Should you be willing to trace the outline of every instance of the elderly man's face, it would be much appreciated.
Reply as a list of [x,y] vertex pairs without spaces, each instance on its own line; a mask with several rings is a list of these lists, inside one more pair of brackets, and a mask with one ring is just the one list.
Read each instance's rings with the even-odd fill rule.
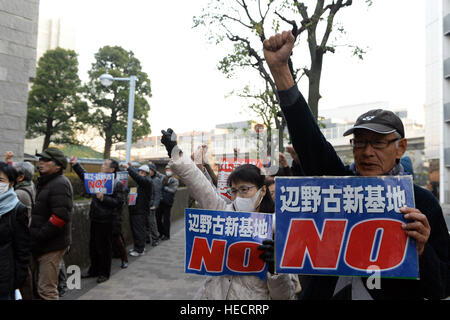
[[387,174],[392,169],[396,163],[396,160],[401,158],[406,150],[407,144],[406,139],[398,139],[398,148],[395,143],[396,137],[395,133],[385,135],[376,133],[372,131],[363,129],[355,131],[354,138],[355,141],[374,142],[375,145],[385,142],[386,146],[383,148],[375,148],[370,143],[366,143],[365,147],[360,148],[354,147],[353,152],[356,168],[361,176],[378,176]]

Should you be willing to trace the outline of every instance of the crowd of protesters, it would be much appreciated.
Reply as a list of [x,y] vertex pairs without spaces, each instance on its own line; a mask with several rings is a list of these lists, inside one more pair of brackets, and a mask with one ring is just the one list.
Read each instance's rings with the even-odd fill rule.
[[[279,154],[279,171],[273,176],[265,176],[260,168],[251,164],[239,165],[229,176],[227,182],[230,198],[226,197],[217,190],[217,177],[205,158],[206,146],[201,146],[193,155],[186,155],[178,147],[175,134],[172,129],[162,130],[161,142],[166,148],[170,159],[163,175],[152,162],[135,167],[130,163],[119,164],[115,159],[105,159],[100,172],[115,174],[113,193],[109,194],[99,193],[91,195],[90,212],[90,267],[83,277],[96,277],[98,284],[108,280],[111,272],[113,244],[118,249],[122,268],[128,268],[128,255],[136,257],[145,254],[146,245],[156,246],[162,241],[170,239],[170,215],[179,183],[175,175],[186,185],[197,207],[212,210],[275,213],[275,207],[275,176],[383,176],[414,175],[411,159],[404,156],[407,146],[402,120],[392,112],[380,109],[372,110],[360,116],[353,127],[343,134],[352,135],[351,143],[355,163],[345,165],[323,135],[305,100],[294,81],[288,63],[295,39],[291,32],[282,32],[264,41],[264,55],[275,83],[292,144],[285,149],[292,159],[291,165],[283,153]],[[58,148],[48,148],[39,154],[39,175],[36,186],[33,182],[34,167],[26,162],[12,162],[13,153],[6,152],[5,162],[0,162],[0,300],[9,300],[21,295],[23,299],[57,300],[64,285],[64,256],[70,248],[73,199],[72,185],[63,173],[69,163],[80,179],[84,180],[85,170],[73,155],[70,159]],[[277,274],[274,269],[274,239],[266,239],[258,249],[263,253],[259,256],[268,266],[267,276],[264,280],[248,275],[233,275],[207,276],[196,296],[197,299],[320,299],[363,300],[394,299],[442,299],[450,296],[450,239],[439,200],[429,191],[414,184],[415,208],[400,208],[407,221],[402,226],[406,235],[415,241],[419,260],[419,280],[382,278],[381,289],[369,288],[360,277],[318,276],[299,276],[291,274]],[[127,254],[122,234],[122,211],[127,205],[134,247]],[[117,177],[117,172],[125,170],[137,186],[135,202],[127,198],[128,191]]]
[[[37,183],[33,181],[35,170],[34,165],[28,162],[13,162],[14,153],[6,151],[4,162],[0,160],[0,300],[57,300],[67,292],[67,275],[63,256],[69,252],[72,241],[72,228],[73,190],[71,182],[64,174],[69,164],[83,182],[86,171],[75,156],[69,157],[57,148],[50,147],[39,154]],[[99,284],[106,281],[110,278],[113,250],[114,245],[121,260],[121,268],[128,268],[128,256],[138,256],[144,254],[146,242],[154,246],[170,238],[170,211],[178,185],[177,179],[172,176],[168,177],[157,170],[155,165],[150,162],[136,169],[130,164],[120,164],[114,159],[106,159],[100,168],[100,173],[113,173],[115,177],[112,194],[97,193],[90,195],[91,199],[89,212],[90,228],[89,251],[90,265],[87,271],[82,273],[81,278],[96,277]],[[138,186],[136,204],[128,204],[127,191],[122,181],[117,178],[117,172],[125,169]],[[127,253],[122,230],[122,221],[123,209],[127,204],[133,238],[133,249]],[[161,209],[157,224],[156,216]]]

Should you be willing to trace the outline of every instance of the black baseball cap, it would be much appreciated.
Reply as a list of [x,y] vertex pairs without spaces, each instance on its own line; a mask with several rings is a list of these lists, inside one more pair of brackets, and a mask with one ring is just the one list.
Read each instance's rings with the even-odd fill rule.
[[402,122],[400,118],[393,112],[388,110],[379,109],[375,109],[367,112],[358,117],[353,127],[346,131],[343,135],[346,136],[352,134],[357,129],[364,129],[376,132],[382,134],[389,134],[394,132],[398,132],[403,139],[404,137],[404,127]]
[[39,157],[50,159],[54,161],[59,165],[61,165],[63,169],[66,169],[67,165],[67,158],[63,152],[59,149],[54,147],[49,147],[42,152],[38,154],[35,155]]

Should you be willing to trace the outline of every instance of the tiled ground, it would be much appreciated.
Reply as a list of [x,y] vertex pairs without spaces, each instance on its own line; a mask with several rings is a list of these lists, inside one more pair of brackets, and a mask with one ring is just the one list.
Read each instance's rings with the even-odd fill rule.
[[[162,242],[156,247],[147,246],[147,251],[145,255],[135,258],[131,257],[128,269],[119,269],[116,265],[109,280],[101,284],[96,284],[94,279],[82,279],[82,289],[78,292],[71,292],[63,299],[96,300],[176,300],[192,299],[202,283],[204,278],[200,276],[184,273],[184,219],[175,223],[172,229],[173,231],[170,240]],[[117,260],[113,260],[114,265],[121,264]]]

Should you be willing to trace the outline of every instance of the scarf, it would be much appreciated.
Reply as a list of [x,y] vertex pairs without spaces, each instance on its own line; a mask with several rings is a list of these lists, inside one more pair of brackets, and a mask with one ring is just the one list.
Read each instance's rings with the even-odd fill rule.
[[11,188],[6,192],[0,195],[0,216],[10,211],[15,208],[15,207],[19,201],[15,193],[13,188]]
[[[392,169],[386,174],[385,175],[389,176],[404,175],[406,174],[404,168],[400,162],[398,163],[396,163]],[[349,168],[355,175],[359,176],[359,173],[357,172],[355,163],[352,163]]]
[[32,185],[32,182],[30,181],[26,181],[24,180],[22,181],[17,184],[16,183],[15,189],[20,189],[22,187],[27,187]]

